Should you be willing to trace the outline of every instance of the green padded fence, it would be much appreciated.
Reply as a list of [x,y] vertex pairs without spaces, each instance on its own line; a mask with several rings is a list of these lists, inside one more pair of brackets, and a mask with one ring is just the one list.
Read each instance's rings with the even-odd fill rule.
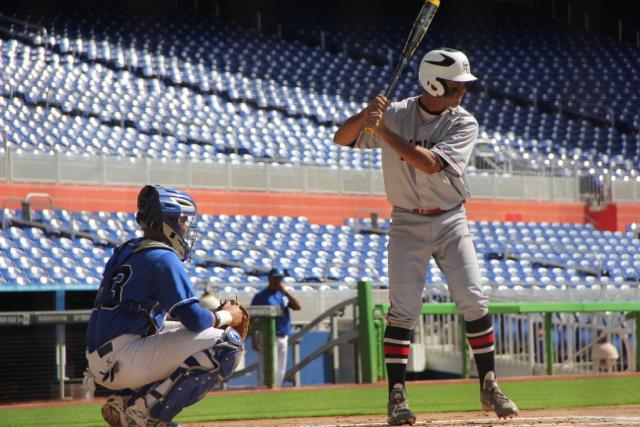
[[[584,313],[625,312],[627,318],[635,318],[636,326],[635,354],[636,362],[636,371],[640,371],[640,347],[637,336],[640,332],[640,302],[635,301],[613,302],[604,302],[494,302],[488,304],[489,314],[515,314],[538,313],[543,314],[544,322],[544,332],[546,371],[547,375],[552,375],[554,371],[553,362],[554,358],[552,340],[552,314],[557,313]],[[389,304],[373,304],[371,285],[368,281],[358,283],[360,346],[361,361],[363,372],[363,382],[372,382],[385,379],[384,358],[382,351],[382,344],[386,315],[389,309]],[[444,314],[453,315],[457,314],[455,303],[424,303],[420,314],[427,315]],[[461,335],[462,377],[468,377],[468,364],[469,354],[464,331]]]

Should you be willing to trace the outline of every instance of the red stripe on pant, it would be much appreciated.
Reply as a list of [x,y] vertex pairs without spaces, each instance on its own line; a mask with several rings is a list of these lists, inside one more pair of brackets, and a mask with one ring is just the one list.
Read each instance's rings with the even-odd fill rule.
[[406,347],[384,346],[384,351],[385,355],[401,355],[408,356],[410,351],[410,349],[408,346]]
[[493,344],[494,342],[494,334],[492,333],[486,336],[474,338],[469,338],[468,340],[471,347],[475,347],[486,344]]

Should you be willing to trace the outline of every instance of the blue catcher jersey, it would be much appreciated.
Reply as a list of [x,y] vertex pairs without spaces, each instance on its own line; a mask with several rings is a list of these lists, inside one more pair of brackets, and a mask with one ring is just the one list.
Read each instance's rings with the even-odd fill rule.
[[273,291],[267,287],[263,290],[259,292],[253,297],[251,305],[269,305],[283,308],[283,315],[276,318],[276,335],[281,337],[289,334],[292,328],[291,323],[288,298],[280,291]]
[[167,313],[171,315],[173,310],[186,304],[191,304],[198,301],[179,257],[169,246],[159,242],[137,238],[129,241],[117,248],[105,267],[102,281],[96,297],[87,332],[87,345],[89,352],[93,352],[103,344],[122,334],[148,335],[161,328]]

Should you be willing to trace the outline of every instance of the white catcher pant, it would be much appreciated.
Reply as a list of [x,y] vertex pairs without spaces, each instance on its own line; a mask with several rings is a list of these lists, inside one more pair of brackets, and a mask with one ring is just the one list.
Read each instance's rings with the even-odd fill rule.
[[[181,325],[175,328],[175,322],[166,322],[171,324],[159,333],[144,338],[137,335],[123,335],[112,340],[113,351],[101,358],[96,351],[87,355],[88,368],[97,383],[111,390],[118,390],[127,388],[136,389],[147,384],[164,379],[170,376],[184,360],[193,355],[204,366],[211,365],[204,354],[200,355],[198,353],[213,346],[220,340],[224,333],[222,329],[208,328],[198,333],[190,331]],[[103,381],[103,373],[112,369],[117,364],[112,382],[108,379]]]
[[427,266],[432,256],[446,277],[450,293],[459,313],[468,321],[479,319],[488,312],[487,306],[488,300],[481,287],[481,277],[476,253],[468,226],[465,209],[461,206],[448,212],[435,216],[422,215],[410,212],[405,209],[394,207],[392,214],[392,226],[388,248],[389,279],[390,287],[390,310],[388,316],[388,324],[408,329],[413,328],[421,309]]
[[[276,386],[282,386],[283,381],[286,373],[288,352],[288,335],[283,337],[276,337],[276,345],[275,378],[274,378]],[[262,361],[262,355],[260,355],[260,361],[258,367],[259,370],[258,375],[260,385],[264,383],[264,369]]]
[[287,366],[288,346],[288,335],[283,337],[276,337],[276,350],[277,354],[276,373],[275,383],[280,386],[282,385],[286,371]]

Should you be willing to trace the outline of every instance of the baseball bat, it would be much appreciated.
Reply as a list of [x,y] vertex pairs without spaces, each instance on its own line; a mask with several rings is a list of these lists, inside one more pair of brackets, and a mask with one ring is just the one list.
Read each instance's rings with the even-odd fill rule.
[[[423,39],[437,11],[440,4],[440,0],[426,0],[418,15],[404,44],[400,58],[392,77],[384,93],[385,98],[389,98],[396,86],[403,71],[406,67],[411,59],[417,48]],[[372,128],[365,128],[364,131],[371,136],[374,132]]]

